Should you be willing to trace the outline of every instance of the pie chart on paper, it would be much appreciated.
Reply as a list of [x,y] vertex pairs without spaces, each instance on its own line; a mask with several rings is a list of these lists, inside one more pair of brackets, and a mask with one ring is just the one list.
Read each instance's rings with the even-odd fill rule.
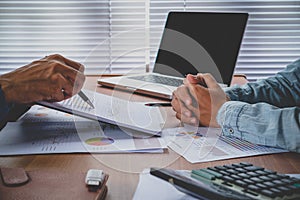
[[86,140],[85,143],[92,146],[102,146],[109,145],[115,142],[114,141],[112,138],[102,137],[94,137],[96,138],[91,138]]

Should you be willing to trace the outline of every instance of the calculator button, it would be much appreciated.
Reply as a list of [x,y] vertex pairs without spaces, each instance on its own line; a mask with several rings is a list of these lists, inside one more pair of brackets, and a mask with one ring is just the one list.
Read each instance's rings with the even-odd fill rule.
[[223,165],[223,167],[225,167],[227,169],[234,169],[237,168],[231,165]]
[[276,196],[275,193],[269,190],[262,190],[261,193],[266,196],[269,197],[274,198]]
[[248,171],[242,168],[236,168],[235,170],[239,172],[240,173],[246,173]]
[[241,162],[240,164],[244,166],[254,166],[250,163],[246,162]]
[[218,172],[224,175],[229,176],[230,174],[228,172],[224,171],[220,171]]
[[208,169],[201,169],[204,171],[213,175],[217,178],[219,178],[223,175],[215,171]]
[[227,169],[223,166],[216,166],[215,168],[218,170],[222,170],[222,171]]
[[242,178],[236,175],[231,175],[232,178],[236,180],[240,179]]
[[252,177],[258,176],[260,175],[254,172],[248,172],[246,173]]
[[265,172],[269,174],[277,174],[275,171],[269,170],[268,169],[264,169]]
[[284,185],[285,183],[279,180],[274,180],[273,183],[275,183],[277,185]]
[[235,181],[234,179],[229,176],[223,176],[222,179],[226,182],[230,182],[231,183]]
[[201,169],[199,170],[192,170],[192,174],[195,174],[206,179],[213,180],[215,180],[215,175],[209,173],[204,170],[206,169]]
[[267,176],[260,176],[259,178],[265,181],[271,181],[273,179]]
[[248,184],[245,182],[241,180],[238,180],[234,182],[235,184],[244,188],[247,187]]
[[229,169],[225,171],[231,174],[237,174],[239,172],[232,169]]
[[238,175],[238,176],[245,179],[249,179],[251,176],[245,173],[240,173],[236,175]]
[[287,175],[281,174],[277,174],[280,179],[287,178],[291,178]]
[[254,173],[256,173],[260,175],[266,175],[271,174],[263,170],[259,170]]
[[265,168],[254,166],[248,166],[243,168],[249,171],[255,171],[262,170]]
[[231,165],[237,168],[247,167],[249,166],[245,166],[240,163],[236,163]]
[[264,182],[264,184],[270,187],[275,187],[276,185],[272,182]]
[[279,190],[275,188],[271,188],[270,190],[274,193],[275,193],[276,196],[282,196],[285,194],[281,194],[283,193]]
[[292,184],[294,181],[291,179],[281,179],[281,181],[287,184]]
[[249,179],[251,180],[258,183],[263,182],[263,180],[257,177],[253,177]]
[[261,183],[259,183],[255,185],[259,187],[259,188],[266,189],[269,187]]
[[214,167],[208,167],[207,169],[217,172],[219,172],[219,170]]
[[296,189],[298,188],[293,185],[290,185],[288,186],[287,186],[290,190],[294,192],[294,191],[298,190]]
[[278,187],[276,188],[278,189],[284,193],[285,194],[291,194],[292,192],[290,189],[290,188],[283,186]]
[[261,188],[255,185],[248,185],[248,187],[247,188],[256,192],[261,190]]
[[244,179],[243,181],[247,183],[248,184],[254,184],[254,182],[249,179]]
[[297,188],[300,189],[300,182],[297,183],[296,181],[293,185]]
[[278,179],[280,179],[280,177],[274,174],[269,175],[267,176],[273,179],[273,180]]

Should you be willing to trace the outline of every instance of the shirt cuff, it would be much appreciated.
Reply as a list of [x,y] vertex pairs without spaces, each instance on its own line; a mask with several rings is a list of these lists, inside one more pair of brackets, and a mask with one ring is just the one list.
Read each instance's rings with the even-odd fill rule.
[[218,124],[222,127],[222,134],[226,136],[230,136],[240,138],[238,139],[243,139],[242,133],[239,131],[238,122],[239,117],[243,108],[246,104],[247,103],[236,101],[228,101],[222,105],[218,112],[217,119]]
[[4,94],[0,86],[0,121],[4,120],[5,116],[6,117],[10,110],[12,106],[12,104],[8,103],[5,98]]

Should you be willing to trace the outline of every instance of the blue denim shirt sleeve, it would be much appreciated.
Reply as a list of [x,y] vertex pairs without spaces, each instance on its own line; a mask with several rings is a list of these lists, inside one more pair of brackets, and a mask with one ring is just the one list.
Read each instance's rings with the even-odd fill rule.
[[285,70],[281,71],[273,77],[263,80],[246,84],[240,87],[234,87],[226,89],[225,91],[232,101],[241,101],[251,103],[265,102],[278,107],[300,106],[300,58],[298,60],[288,65]]
[[245,102],[235,101],[229,101],[224,104],[219,111],[217,118],[218,123],[221,124],[223,135],[234,137],[254,143],[263,145],[283,148],[291,151],[300,152],[300,107],[295,107],[279,108],[266,103],[262,103],[250,104]]
[[9,112],[11,107],[11,103],[10,105],[8,102],[6,102],[4,94],[0,86],[0,122],[2,122],[5,118]]
[[225,103],[218,112],[217,121],[221,126],[224,135],[237,137],[253,143],[284,148],[290,151],[300,152],[300,79],[300,59],[288,65],[286,69],[280,72],[273,77],[253,83],[249,83],[241,87],[237,87],[229,88],[226,93],[232,101]]

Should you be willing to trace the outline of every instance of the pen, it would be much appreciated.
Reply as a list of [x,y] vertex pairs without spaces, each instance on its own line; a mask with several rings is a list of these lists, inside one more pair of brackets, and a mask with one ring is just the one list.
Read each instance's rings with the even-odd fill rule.
[[89,99],[81,90],[78,94],[87,104],[93,108],[95,108],[91,101]]
[[148,103],[144,105],[146,105],[146,106],[161,107],[171,107],[172,106],[171,103]]

